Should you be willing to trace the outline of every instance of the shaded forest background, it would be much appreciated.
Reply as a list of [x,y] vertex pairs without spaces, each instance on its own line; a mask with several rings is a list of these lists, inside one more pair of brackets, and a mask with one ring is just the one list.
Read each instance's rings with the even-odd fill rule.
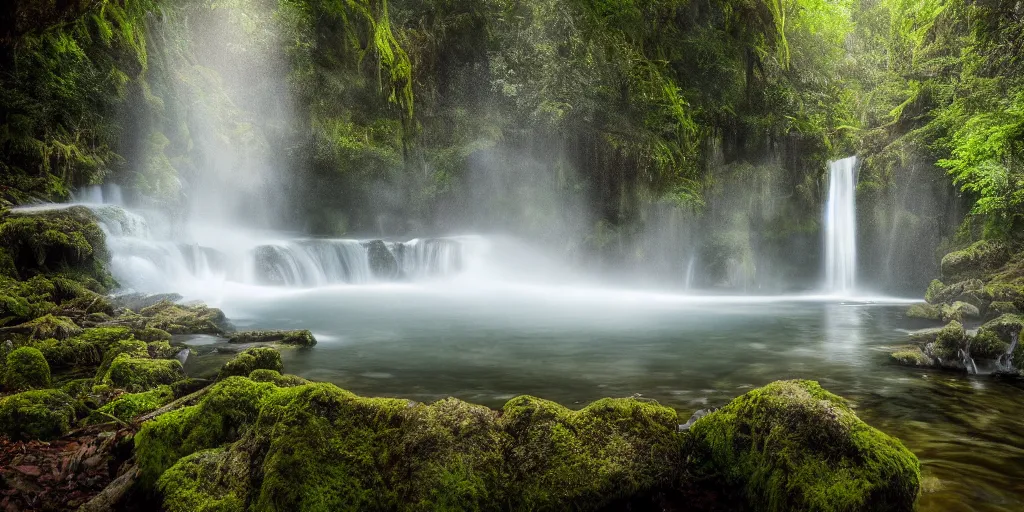
[[535,0],[26,0],[0,6],[0,195],[7,204],[66,199],[76,187],[110,181],[149,206],[325,236],[402,236],[470,231],[505,232],[533,240],[589,267],[681,283],[695,261],[703,285],[750,289],[785,289],[812,280],[820,267],[821,209],[827,187],[827,160],[857,154],[861,160],[858,193],[860,266],[884,289],[920,289],[935,274],[939,254],[982,237],[1015,241],[1024,220],[1024,80],[1024,5],[1009,0]]

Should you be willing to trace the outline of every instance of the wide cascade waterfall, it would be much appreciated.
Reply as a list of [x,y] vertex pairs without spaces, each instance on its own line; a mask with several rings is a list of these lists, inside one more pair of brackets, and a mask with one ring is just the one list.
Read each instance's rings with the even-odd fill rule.
[[856,214],[855,205],[856,183],[856,157],[850,157],[829,162],[829,192],[824,215],[826,260],[825,277],[825,286],[828,291],[839,294],[851,293],[855,289],[856,269]]
[[189,294],[213,288],[222,283],[300,287],[404,281],[453,277],[465,270],[468,261],[477,258],[486,242],[476,236],[420,238],[405,241],[298,238],[289,238],[277,233],[246,233],[233,229],[216,230],[206,227],[194,233],[186,227],[174,226],[163,214],[153,211],[128,209],[122,205],[120,189],[108,186],[103,189],[91,187],[78,191],[75,203],[35,206],[30,209],[63,208],[79,205],[89,208],[99,220],[111,252],[111,273],[127,289],[148,293],[176,292]]

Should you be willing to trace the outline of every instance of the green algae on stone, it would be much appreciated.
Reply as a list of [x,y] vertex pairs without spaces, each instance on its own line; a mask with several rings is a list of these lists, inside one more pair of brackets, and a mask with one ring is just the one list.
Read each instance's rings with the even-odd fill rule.
[[7,354],[3,378],[4,387],[8,390],[18,391],[22,390],[48,388],[51,384],[50,368],[42,352],[34,347],[20,347]]
[[129,421],[138,416],[152,411],[170,402],[174,397],[170,386],[162,385],[148,391],[137,393],[125,393],[97,409],[102,414],[89,416],[88,423],[103,423],[109,420],[108,415],[123,421]]
[[294,330],[286,331],[282,330],[272,331],[246,331],[233,334],[229,339],[229,343],[277,343],[305,347],[310,347],[316,345],[317,341],[309,330]]
[[280,354],[276,349],[268,347],[258,347],[245,350],[226,363],[221,369],[218,375],[218,380],[233,376],[247,376],[255,370],[272,370],[280,372],[283,367]]
[[883,512],[912,510],[919,490],[919,463],[916,457],[897,440],[867,425],[856,416],[845,400],[824,390],[813,381],[780,381],[752,391],[696,421],[690,430],[692,451],[689,459],[705,475],[739,491],[753,510],[779,512],[794,510]]
[[966,333],[961,323],[955,320],[950,322],[938,333],[932,349],[932,355],[938,358],[943,362],[950,362],[958,359],[959,350],[965,348],[966,340]]
[[0,399],[0,432],[13,439],[30,440],[34,439],[47,440],[60,437],[67,433],[75,416],[74,400],[66,393],[59,390],[47,389],[23,392]]

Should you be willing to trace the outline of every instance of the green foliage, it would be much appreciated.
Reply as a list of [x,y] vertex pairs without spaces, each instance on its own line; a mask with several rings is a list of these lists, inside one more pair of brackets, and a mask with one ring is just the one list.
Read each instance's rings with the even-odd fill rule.
[[0,400],[0,432],[16,440],[48,440],[60,437],[68,432],[75,417],[74,402],[64,391],[48,389],[46,390],[28,391],[5,397]]
[[3,385],[7,390],[16,391],[46,388],[50,387],[51,381],[50,368],[42,352],[35,348],[29,347],[20,347],[7,354],[3,377]]
[[911,510],[918,493],[920,477],[918,460],[899,441],[867,425],[856,416],[843,399],[824,390],[814,381],[780,381],[750,392],[698,420],[690,430],[693,449],[690,459],[707,473],[739,490],[753,510],[775,511],[794,510],[842,511],[847,510]]

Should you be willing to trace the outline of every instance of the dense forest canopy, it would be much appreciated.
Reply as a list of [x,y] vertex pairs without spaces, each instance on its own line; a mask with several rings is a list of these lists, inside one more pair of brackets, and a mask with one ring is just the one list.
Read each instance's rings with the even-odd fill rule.
[[884,279],[916,286],[934,272],[935,250],[979,238],[1013,238],[1024,215],[1023,8],[1016,2],[997,0],[602,0],[107,0],[52,2],[35,0],[7,3],[0,14],[1,197],[10,203],[65,199],[77,186],[118,182],[142,200],[174,210],[210,213],[323,235],[401,235],[423,231],[498,230],[535,238],[570,254],[611,263],[629,262],[652,268],[668,264],[662,244],[692,247],[715,281],[761,285],[766,267],[786,278],[816,258],[807,240],[818,240],[827,160],[857,154],[862,162],[858,190],[865,264],[890,268]]

